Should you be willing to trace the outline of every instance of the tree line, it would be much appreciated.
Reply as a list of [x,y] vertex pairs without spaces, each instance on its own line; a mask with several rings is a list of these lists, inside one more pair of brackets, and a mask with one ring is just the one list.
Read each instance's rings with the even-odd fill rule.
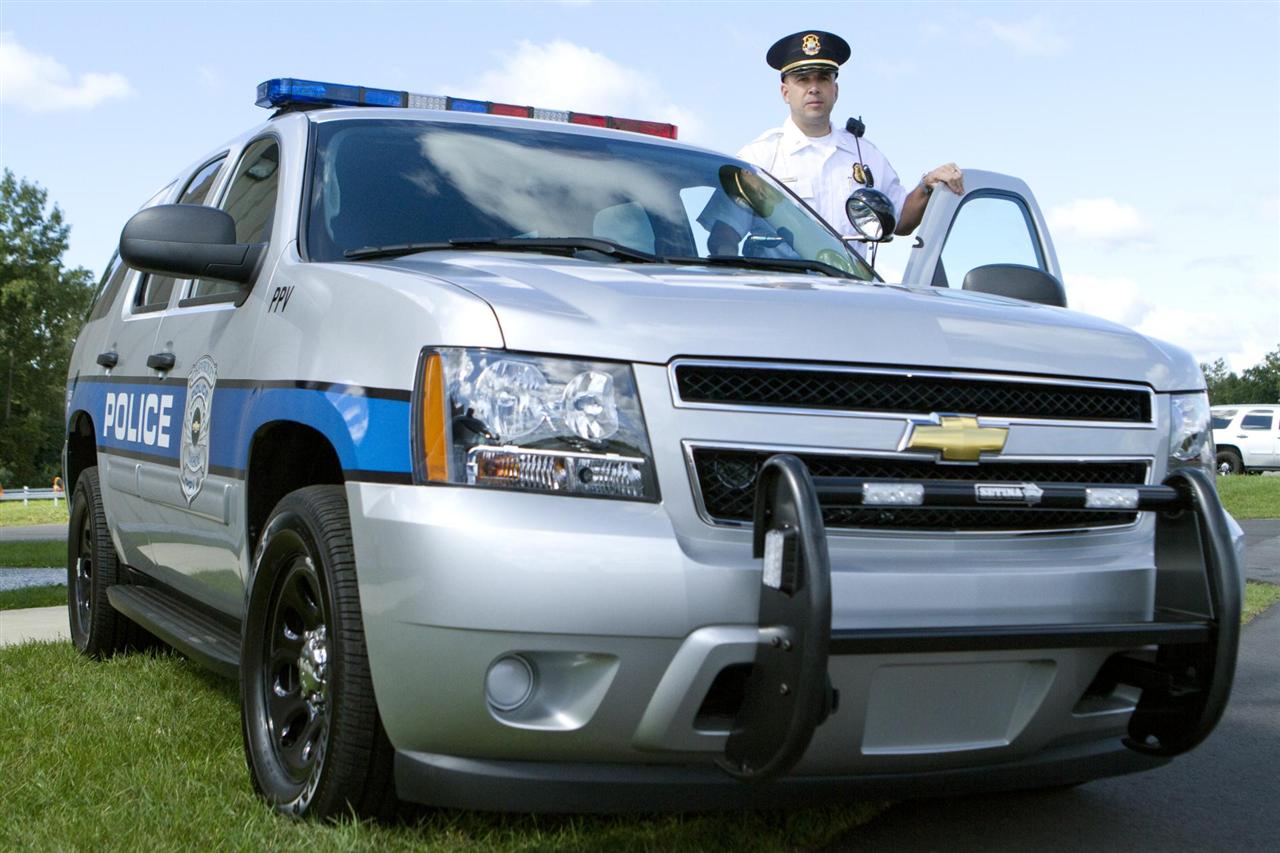
[[[47,210],[47,191],[5,169],[0,180],[0,486],[46,485],[59,473],[64,432],[66,375],[74,340],[93,299],[95,287],[92,272],[83,268],[67,269],[63,264],[70,228],[56,204]],[[1223,358],[1202,365],[1212,404],[1280,402],[1280,349],[1280,345],[1260,362],[1238,374],[1228,369]]]
[[73,342],[93,298],[94,281],[89,269],[66,269],[61,261],[68,245],[69,227],[57,205],[46,211],[47,191],[5,169],[0,180],[0,486],[48,486],[59,472],[64,433],[66,376]]

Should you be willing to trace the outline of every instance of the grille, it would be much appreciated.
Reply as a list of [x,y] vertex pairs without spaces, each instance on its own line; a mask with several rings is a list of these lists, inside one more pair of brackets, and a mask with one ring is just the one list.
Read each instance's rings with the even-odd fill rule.
[[1141,389],[1066,385],[889,374],[736,366],[688,364],[675,367],[676,383],[680,398],[686,402],[747,406],[908,413],[950,412],[1000,417],[1147,423],[1151,420],[1150,395]]
[[[995,482],[1084,483],[1107,485],[1140,485],[1146,482],[1147,465],[1140,462],[993,462],[970,466],[947,466],[919,460],[798,454],[814,476],[898,479],[921,479]],[[903,529],[947,531],[998,530],[1051,530],[1124,525],[1136,521],[1137,513],[1100,513],[1083,511],[1025,508],[942,509],[931,507],[907,508],[823,506],[824,525],[835,528]],[[770,452],[698,448],[693,450],[694,465],[706,512],[716,521],[752,522],[756,476]]]

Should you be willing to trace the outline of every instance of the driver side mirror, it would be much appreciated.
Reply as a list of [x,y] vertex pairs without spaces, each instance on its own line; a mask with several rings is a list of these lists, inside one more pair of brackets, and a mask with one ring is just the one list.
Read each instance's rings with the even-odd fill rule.
[[125,263],[139,271],[178,278],[215,279],[248,286],[255,280],[260,263],[266,252],[267,244],[241,244],[236,242],[234,219],[223,210],[197,205],[170,204],[151,207],[138,212],[128,221],[121,234],[119,252]]
[[875,189],[862,188],[855,191],[847,200],[845,206],[847,217],[861,237],[853,239],[865,242],[878,243],[891,241],[897,223],[893,204],[885,194]]

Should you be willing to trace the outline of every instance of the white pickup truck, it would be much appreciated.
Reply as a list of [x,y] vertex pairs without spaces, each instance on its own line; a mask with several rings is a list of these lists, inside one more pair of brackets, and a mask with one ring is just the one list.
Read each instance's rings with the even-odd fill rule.
[[1219,474],[1258,473],[1269,470],[1280,470],[1280,405],[1256,404],[1214,406],[1211,410],[1213,437],[1216,448],[1216,465]]

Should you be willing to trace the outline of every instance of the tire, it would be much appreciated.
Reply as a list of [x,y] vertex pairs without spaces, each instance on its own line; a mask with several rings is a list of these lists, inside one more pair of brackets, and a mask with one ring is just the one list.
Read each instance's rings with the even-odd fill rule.
[[1218,450],[1216,456],[1216,467],[1218,474],[1233,474],[1238,475],[1244,473],[1244,467],[1239,453],[1232,449],[1228,448]]
[[111,607],[107,597],[107,589],[119,581],[121,570],[104,514],[97,469],[92,466],[81,473],[75,485],[70,511],[67,570],[68,612],[71,638],[78,651],[92,658],[107,658],[117,653],[144,647],[147,636],[141,628]]
[[377,712],[366,651],[347,503],[341,486],[312,486],[287,494],[272,511],[256,553],[241,646],[240,682],[244,752],[255,790],[277,811],[295,817],[333,818],[354,813],[361,817],[390,818],[398,805],[392,787],[392,750]]

